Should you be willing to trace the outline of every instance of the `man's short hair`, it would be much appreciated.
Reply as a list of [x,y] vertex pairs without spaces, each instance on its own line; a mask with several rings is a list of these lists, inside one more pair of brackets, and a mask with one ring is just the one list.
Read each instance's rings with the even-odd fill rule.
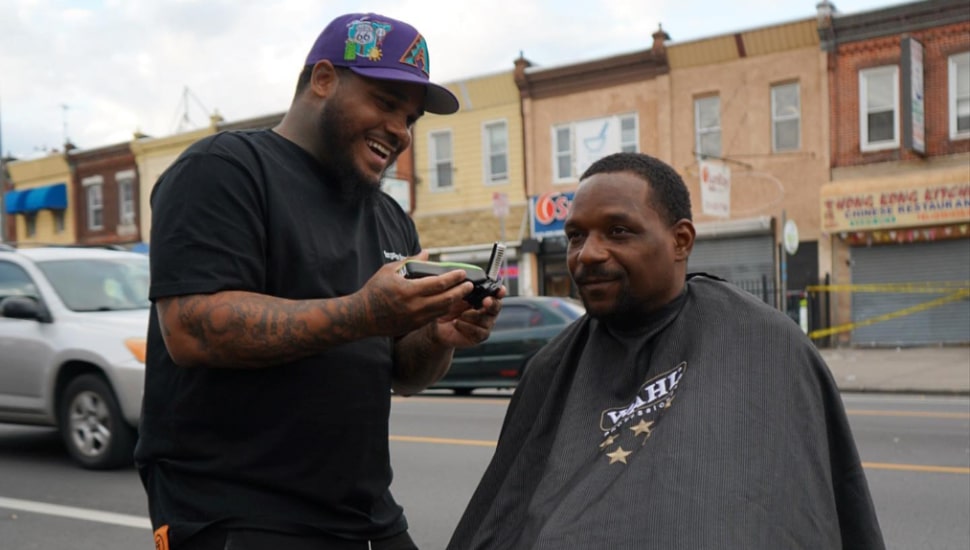
[[691,206],[689,192],[682,178],[671,166],[652,156],[642,153],[621,152],[609,155],[594,162],[581,176],[581,181],[600,173],[631,172],[642,178],[651,188],[651,205],[661,216],[666,223],[671,226],[681,219],[692,220]]

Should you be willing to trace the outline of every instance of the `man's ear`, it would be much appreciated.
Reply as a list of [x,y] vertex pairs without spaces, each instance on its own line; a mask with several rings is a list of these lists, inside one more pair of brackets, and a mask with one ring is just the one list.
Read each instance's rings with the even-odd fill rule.
[[692,250],[696,235],[696,231],[691,221],[687,219],[682,219],[674,224],[672,229],[675,241],[675,259],[679,261],[687,261]]
[[329,98],[335,91],[339,81],[339,76],[335,68],[330,61],[323,60],[316,63],[313,67],[311,75],[309,88],[312,93],[323,98]]

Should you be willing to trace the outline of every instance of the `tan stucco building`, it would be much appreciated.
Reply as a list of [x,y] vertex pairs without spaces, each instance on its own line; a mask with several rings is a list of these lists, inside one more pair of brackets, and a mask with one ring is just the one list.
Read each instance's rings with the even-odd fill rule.
[[525,235],[526,209],[522,122],[518,92],[511,71],[470,78],[445,84],[460,100],[460,110],[455,114],[444,116],[429,114],[419,119],[413,130],[414,190],[413,217],[423,246],[434,260],[464,262],[484,266],[489,260],[493,242],[501,240],[508,245],[506,257],[507,268],[502,272],[511,295],[535,293],[530,286],[531,275],[520,261],[520,244]]
[[[669,45],[671,116],[671,161],[689,185],[698,237],[690,262],[690,270],[714,273],[744,287],[768,303],[798,315],[798,301],[807,285],[815,284],[830,271],[828,250],[819,246],[819,215],[816,208],[821,187],[828,181],[829,157],[826,59],[819,47],[816,18],[812,18]],[[788,228],[790,254],[783,245],[786,224]],[[724,170],[723,179],[715,177]]]
[[71,244],[76,242],[74,213],[76,206],[72,200],[74,195],[70,169],[64,153],[55,152],[38,158],[13,161],[6,165],[13,190],[5,193],[4,200],[5,214],[14,218],[15,228],[13,241],[21,245]]
[[139,216],[140,232],[144,242],[150,243],[151,214],[150,201],[151,191],[160,176],[178,157],[183,151],[196,141],[202,138],[213,134],[220,119],[213,119],[211,126],[196,130],[158,138],[146,137],[137,138],[131,142],[131,149],[135,156],[139,177],[140,188],[138,193],[140,218]]

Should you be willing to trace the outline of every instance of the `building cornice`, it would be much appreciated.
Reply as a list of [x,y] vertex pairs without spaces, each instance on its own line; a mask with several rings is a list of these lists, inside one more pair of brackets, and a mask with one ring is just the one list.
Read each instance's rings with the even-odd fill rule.
[[581,63],[544,69],[526,68],[516,71],[515,80],[522,98],[541,99],[586,91],[599,90],[612,86],[641,82],[669,73],[666,52],[649,49]]
[[840,46],[847,43],[867,40],[906,32],[910,32],[957,23],[966,23],[968,14],[966,0],[932,0],[910,3],[883,9],[848,15],[834,14],[831,19],[819,25],[819,35],[823,51],[831,51]]

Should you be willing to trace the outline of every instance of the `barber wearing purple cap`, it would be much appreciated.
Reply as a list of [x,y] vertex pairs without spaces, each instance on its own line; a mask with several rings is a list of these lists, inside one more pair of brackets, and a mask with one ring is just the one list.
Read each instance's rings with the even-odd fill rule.
[[458,100],[446,89],[430,82],[427,43],[413,26],[375,13],[339,16],[323,30],[307,57],[290,110],[276,129],[223,132],[195,143],[160,177],[152,193],[150,321],[142,421],[135,459],[147,493],[157,548],[169,550],[222,549],[322,549],[413,550],[402,509],[391,496],[388,432],[391,390],[404,396],[420,392],[447,372],[454,349],[485,341],[500,309],[500,298],[487,298],[478,310],[462,299],[473,289],[461,271],[409,281],[398,273],[405,257],[425,258],[412,220],[379,186],[383,173],[411,143],[410,128],[425,111],[448,115],[458,110]]

